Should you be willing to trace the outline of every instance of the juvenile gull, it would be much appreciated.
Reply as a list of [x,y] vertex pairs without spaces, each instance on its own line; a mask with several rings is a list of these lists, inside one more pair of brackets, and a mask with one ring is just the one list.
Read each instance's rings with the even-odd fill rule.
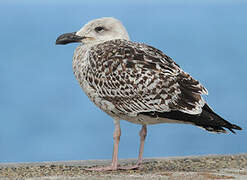
[[[168,56],[161,51],[151,46],[141,43],[131,42],[126,30],[119,20],[109,17],[104,18],[96,19],[89,22],[78,31],[73,33],[67,33],[60,36],[56,39],[56,44],[66,44],[76,42],[81,43],[75,50],[73,58],[73,67],[74,73],[81,87],[89,98],[97,106],[113,118],[115,127],[113,138],[114,138],[114,146],[112,162],[110,167],[93,168],[89,170],[100,170],[135,169],[141,165],[145,139],[147,134],[147,125],[151,124],[166,123],[181,123],[192,124],[212,132],[221,133],[226,133],[225,127],[235,134],[233,129],[240,130],[242,129],[238,126],[230,123],[219,116],[210,108],[202,97],[203,94],[207,94],[207,90],[200,83],[185,72]],[[138,160],[136,166],[126,167],[118,166],[118,149],[121,132],[120,125],[120,120],[126,120],[130,122],[142,125],[140,133],[140,144]]]

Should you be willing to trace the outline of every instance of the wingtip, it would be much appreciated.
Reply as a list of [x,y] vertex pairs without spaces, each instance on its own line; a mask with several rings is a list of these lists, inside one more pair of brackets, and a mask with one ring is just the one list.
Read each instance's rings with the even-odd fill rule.
[[227,128],[234,134],[236,134],[236,132],[232,129],[238,130],[242,130],[242,128],[234,124],[232,124],[231,128]]
[[232,128],[238,130],[242,130],[242,128],[234,124],[233,123]]

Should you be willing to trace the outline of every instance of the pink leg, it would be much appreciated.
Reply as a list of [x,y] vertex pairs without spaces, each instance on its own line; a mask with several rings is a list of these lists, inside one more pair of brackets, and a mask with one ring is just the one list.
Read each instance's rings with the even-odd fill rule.
[[118,119],[117,122],[115,119],[114,122],[115,128],[113,136],[114,142],[113,152],[112,159],[112,164],[113,170],[117,170],[118,164],[118,156],[119,144],[121,133],[120,123]]
[[139,153],[138,160],[136,164],[136,165],[133,166],[121,167],[118,169],[124,169],[128,170],[133,169],[138,169],[142,163],[143,159],[143,156],[144,144],[147,133],[147,126],[145,125],[143,125],[141,131],[139,132],[140,138],[140,142]]
[[113,151],[112,162],[111,166],[104,167],[98,168],[92,168],[86,169],[84,170],[97,171],[109,171],[121,169],[124,170],[138,169],[142,163],[143,159],[143,154],[144,144],[147,133],[147,129],[146,125],[143,125],[141,130],[139,134],[140,136],[140,144],[138,160],[136,165],[132,166],[122,167],[118,166],[118,154],[119,144],[121,133],[120,124],[119,120],[114,120],[114,122],[115,128],[113,137],[114,139],[114,146]]
[[147,132],[147,126],[145,125],[143,125],[141,130],[139,134],[140,136],[140,143],[139,154],[138,158],[137,165],[141,165],[143,160],[143,156],[144,144],[146,138]]
[[115,127],[113,137],[114,141],[113,154],[112,158],[112,162],[111,166],[96,168],[87,168],[84,170],[97,171],[108,171],[120,169],[118,167],[118,154],[119,144],[121,133],[120,123],[119,120],[115,119],[114,118],[114,123]]

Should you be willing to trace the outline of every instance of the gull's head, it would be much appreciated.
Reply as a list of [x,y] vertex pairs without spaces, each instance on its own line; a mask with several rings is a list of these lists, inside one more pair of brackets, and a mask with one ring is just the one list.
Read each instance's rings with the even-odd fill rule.
[[89,22],[85,25],[78,31],[73,33],[67,33],[62,35],[57,38],[56,43],[57,44],[66,44],[76,42],[80,42],[84,44],[95,44],[102,43],[109,40],[120,39],[130,40],[127,32],[125,28],[120,21],[114,18],[110,17],[103,17],[105,18],[101,18],[93,20]]

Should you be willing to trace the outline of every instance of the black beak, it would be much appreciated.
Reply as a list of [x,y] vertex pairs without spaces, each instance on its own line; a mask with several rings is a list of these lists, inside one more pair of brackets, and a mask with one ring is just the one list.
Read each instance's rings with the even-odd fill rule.
[[75,32],[71,33],[68,33],[60,35],[56,40],[56,44],[64,45],[70,43],[82,42],[80,41],[84,38],[75,34],[77,33]]

